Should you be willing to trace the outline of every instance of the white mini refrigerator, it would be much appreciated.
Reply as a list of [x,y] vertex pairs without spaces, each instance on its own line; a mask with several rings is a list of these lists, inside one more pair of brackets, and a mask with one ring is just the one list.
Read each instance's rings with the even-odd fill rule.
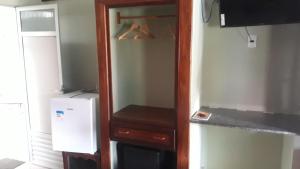
[[53,150],[60,151],[82,153],[94,154],[97,150],[97,133],[96,116],[98,109],[98,94],[94,93],[86,93],[79,91],[59,96],[51,99],[51,114],[52,134],[52,138]]

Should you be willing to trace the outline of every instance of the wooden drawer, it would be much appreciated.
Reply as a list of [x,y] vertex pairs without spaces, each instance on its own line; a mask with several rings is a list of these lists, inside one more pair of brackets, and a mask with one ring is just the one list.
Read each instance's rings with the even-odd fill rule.
[[169,130],[171,131],[153,131],[142,129],[137,129],[121,126],[112,125],[111,132],[111,136],[113,140],[120,141],[132,144],[146,146],[148,147],[161,149],[175,151],[175,131]]

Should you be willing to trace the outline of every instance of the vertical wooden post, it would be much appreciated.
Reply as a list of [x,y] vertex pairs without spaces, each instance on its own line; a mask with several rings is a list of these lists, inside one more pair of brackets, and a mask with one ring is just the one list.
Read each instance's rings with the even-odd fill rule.
[[69,169],[69,159],[66,153],[64,152],[62,152],[63,160],[64,169]]
[[189,117],[190,105],[190,77],[191,43],[192,21],[192,0],[178,0],[178,29],[177,44],[178,54],[177,58],[178,62],[177,79],[177,124],[177,169],[189,169],[189,127],[190,121]]
[[95,2],[96,8],[96,16],[97,34],[98,56],[99,73],[100,99],[99,98],[100,104],[100,113],[99,117],[100,125],[100,133],[98,134],[100,142],[101,148],[100,146],[101,166],[102,169],[110,169],[110,138],[109,134],[110,128],[109,122],[110,120],[110,100],[107,98],[110,98],[110,78],[109,74],[110,70],[109,64],[110,65],[109,39],[108,10],[105,4],[101,3],[96,0]]

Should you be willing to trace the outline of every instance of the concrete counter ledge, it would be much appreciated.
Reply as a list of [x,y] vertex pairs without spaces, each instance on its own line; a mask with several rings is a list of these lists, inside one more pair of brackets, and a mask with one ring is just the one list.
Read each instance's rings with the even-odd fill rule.
[[242,111],[231,109],[215,108],[203,107],[199,110],[210,113],[212,114],[209,120],[206,121],[202,120],[198,120],[191,117],[191,123],[196,123],[210,125],[227,127],[247,129],[256,132],[266,132],[282,134],[291,134],[300,135],[300,115],[277,113],[271,114],[262,112],[252,111]]

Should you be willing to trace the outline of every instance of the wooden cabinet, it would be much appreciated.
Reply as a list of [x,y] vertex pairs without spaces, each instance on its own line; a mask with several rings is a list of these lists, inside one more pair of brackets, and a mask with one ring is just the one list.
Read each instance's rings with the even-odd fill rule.
[[175,130],[164,130],[166,131],[155,130],[155,128],[151,128],[150,130],[146,129],[143,129],[138,126],[133,126],[135,127],[128,126],[125,124],[112,122],[111,129],[111,139],[135,145],[139,145],[154,148],[158,148],[158,149],[175,151]]
[[173,109],[159,108],[142,106],[130,105],[125,108],[114,114],[111,121],[111,138],[114,140],[130,143],[136,145],[140,145],[165,150],[176,151],[175,142],[176,144],[176,133],[175,112]]
[[[177,169],[188,169],[189,141],[189,103],[191,30],[191,22],[192,0],[96,0],[97,32],[99,67],[100,95],[100,111],[101,169],[111,169],[111,141],[117,141],[142,146],[164,150],[169,150],[176,154]],[[152,39],[142,39],[146,36],[136,32],[128,38],[119,38],[120,33],[123,29],[130,30],[135,23],[145,30],[150,30],[153,35]],[[127,19],[120,22],[120,15]]]
[[99,152],[97,152],[94,154],[75,153],[69,152],[63,152],[64,169],[79,169],[83,168],[88,169],[99,169],[101,168],[100,161],[100,157]]

